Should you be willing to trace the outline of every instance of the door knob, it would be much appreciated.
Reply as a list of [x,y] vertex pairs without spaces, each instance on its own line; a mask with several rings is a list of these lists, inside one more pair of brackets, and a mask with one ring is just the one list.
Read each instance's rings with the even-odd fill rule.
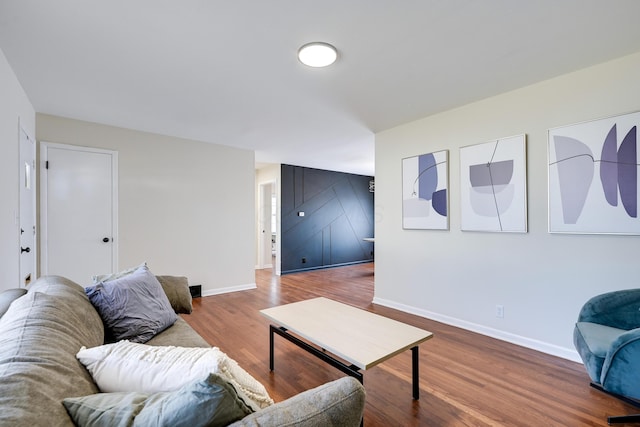
[[101,240],[105,243],[107,243],[111,240],[107,237],[105,237]]
[[30,251],[30,247],[24,248],[21,247],[21,253],[25,252],[29,253]]

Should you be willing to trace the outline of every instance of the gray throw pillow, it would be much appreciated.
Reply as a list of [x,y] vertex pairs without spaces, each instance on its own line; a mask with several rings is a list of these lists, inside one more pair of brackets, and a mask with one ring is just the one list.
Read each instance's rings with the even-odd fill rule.
[[173,276],[160,275],[156,276],[169,300],[170,303],[176,313],[181,313],[190,314],[192,311],[192,297],[190,292],[187,278],[182,276]]
[[147,265],[146,260],[138,266],[128,268],[120,272],[103,274],[93,276],[93,283],[96,284],[100,282],[104,282],[120,278],[133,273],[139,268]]
[[76,426],[83,427],[114,426],[169,426],[173,427],[218,426],[225,426],[251,413],[251,409],[240,399],[232,385],[217,375],[212,373],[205,379],[188,384],[176,391],[151,394],[135,392],[100,393],[83,397],[67,398],[62,401]]
[[27,290],[22,288],[14,288],[12,289],[8,289],[4,291],[0,292],[0,318],[4,315],[9,308],[12,302],[27,293]]
[[146,266],[141,266],[134,272],[123,277],[104,282],[85,288],[85,292],[100,315],[105,326],[106,342],[128,340],[132,342],[144,343],[157,334],[175,323],[177,316],[157,279]]

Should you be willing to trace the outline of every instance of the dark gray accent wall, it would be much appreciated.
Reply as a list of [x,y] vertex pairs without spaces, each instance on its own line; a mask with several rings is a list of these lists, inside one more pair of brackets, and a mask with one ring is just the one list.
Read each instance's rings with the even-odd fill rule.
[[281,271],[284,273],[363,262],[373,261],[373,244],[362,239],[374,235],[374,193],[369,191],[369,183],[374,177],[286,165],[281,166]]

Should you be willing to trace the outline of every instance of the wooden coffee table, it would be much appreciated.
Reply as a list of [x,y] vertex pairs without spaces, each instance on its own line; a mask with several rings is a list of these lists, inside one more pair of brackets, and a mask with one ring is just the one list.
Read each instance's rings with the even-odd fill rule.
[[418,345],[432,337],[433,333],[355,307],[321,297],[261,310],[261,314],[270,319],[274,324],[270,325],[270,370],[274,371],[274,333],[281,336],[340,370],[356,378],[363,384],[363,374],[358,371],[368,369],[408,349],[412,350],[412,367],[413,399],[419,399],[419,368]]

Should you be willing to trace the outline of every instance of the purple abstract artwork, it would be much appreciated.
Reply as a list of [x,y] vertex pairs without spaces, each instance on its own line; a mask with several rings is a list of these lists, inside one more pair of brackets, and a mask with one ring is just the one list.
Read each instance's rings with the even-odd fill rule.
[[638,219],[638,180],[637,125],[640,121],[640,112],[627,115],[550,130],[549,139],[549,229],[553,232],[640,234],[640,223]]
[[438,181],[438,177],[434,155],[432,153],[418,156],[418,176],[414,185],[418,188],[418,197],[425,200],[432,200],[433,193],[437,187]]
[[448,151],[435,152],[403,159],[402,167],[403,171],[403,227],[409,229],[448,229],[448,218],[447,213],[448,209]]
[[637,127],[633,126],[626,135],[620,145],[619,150],[617,147],[617,126],[614,124],[607,135],[604,142],[601,155],[600,176],[605,197],[608,203],[612,206],[618,206],[618,190],[624,208],[630,217],[636,218],[638,201],[637,192],[638,187],[637,176]]
[[507,211],[513,202],[514,190],[514,186],[512,185],[513,169],[513,160],[506,160],[497,162],[488,162],[484,164],[476,164],[469,167],[471,190],[471,205],[475,213],[479,215],[495,217],[502,228],[501,214]]
[[592,182],[594,173],[593,156],[589,148],[584,144],[579,141],[572,138],[561,136],[554,137],[556,155],[558,159],[558,170],[564,222],[568,224],[575,224],[577,221],[584,207],[590,186]]
[[507,232],[526,232],[526,181],[525,134],[512,137],[502,138],[494,141],[461,148],[460,152],[461,166],[461,230],[476,231]]
[[634,126],[627,134],[623,140],[618,151],[618,177],[617,181],[620,192],[620,196],[623,206],[630,217],[637,218],[638,199],[637,195],[638,185],[637,177],[638,173],[637,150],[637,137],[636,126]]
[[[603,146],[601,156],[600,177],[605,197],[608,203],[612,206],[618,206],[618,163],[617,140],[617,129],[615,124],[606,136]],[[564,156],[558,154],[558,158],[563,158]],[[557,144],[556,146],[556,152],[558,151]]]

